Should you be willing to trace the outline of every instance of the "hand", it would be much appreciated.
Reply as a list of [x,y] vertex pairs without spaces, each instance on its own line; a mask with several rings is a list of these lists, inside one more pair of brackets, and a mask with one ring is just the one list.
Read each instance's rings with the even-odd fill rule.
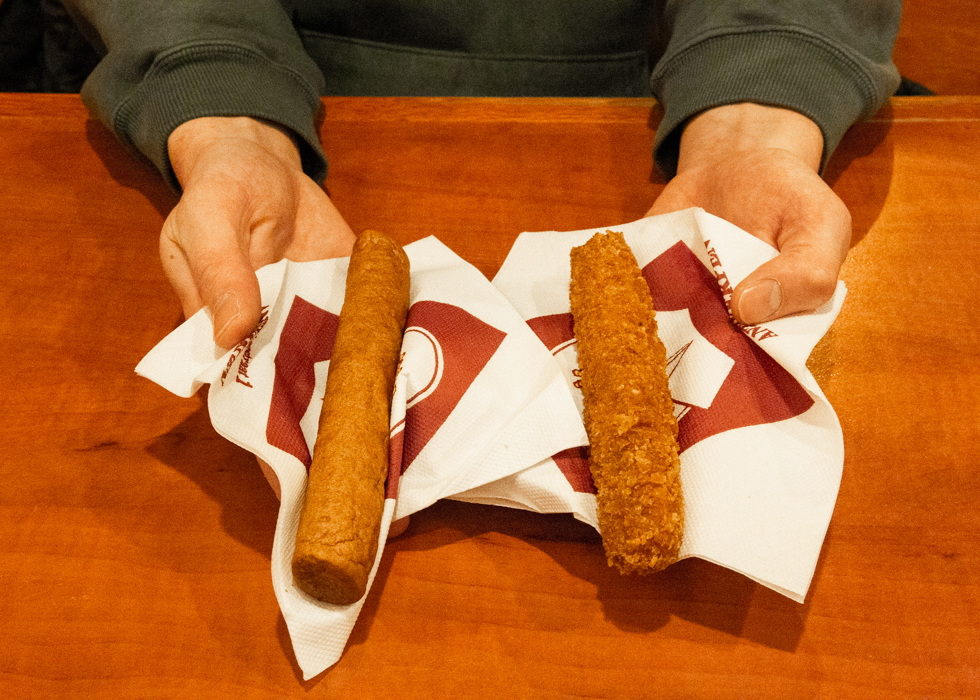
[[677,175],[668,183],[647,215],[651,216],[697,206],[732,223],[775,247],[780,254],[754,271],[735,288],[731,304],[736,320],[748,326],[794,313],[814,310],[831,298],[851,240],[851,219],[847,208],[819,175],[823,144],[822,134],[816,124],[801,114],[788,110],[747,103],[723,106],[702,113],[691,120],[682,135]]
[[163,225],[159,246],[163,267],[188,317],[206,305],[213,320],[215,344],[223,348],[232,348],[254,330],[260,318],[261,302],[255,270],[285,257],[299,262],[349,255],[355,236],[320,186],[303,173],[298,149],[290,132],[275,125],[250,118],[209,117],[185,122],[172,133],[167,143],[171,162],[184,194]]

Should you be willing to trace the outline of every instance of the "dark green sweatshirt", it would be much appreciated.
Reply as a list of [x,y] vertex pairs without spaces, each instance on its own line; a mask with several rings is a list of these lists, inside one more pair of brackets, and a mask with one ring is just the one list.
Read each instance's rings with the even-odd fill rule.
[[656,137],[656,162],[668,178],[675,171],[680,127],[689,116],[721,104],[749,101],[791,108],[813,119],[824,132],[825,162],[850,124],[875,112],[895,90],[900,79],[890,57],[901,14],[901,0],[666,0],[282,0],[66,0],[66,5],[104,56],[81,90],[84,102],[122,141],[154,162],[172,186],[178,187],[166,155],[166,137],[182,122],[199,116],[244,115],[265,118],[287,126],[303,138],[303,167],[317,181],[325,177],[326,165],[314,125],[323,95],[656,96],[666,111]]

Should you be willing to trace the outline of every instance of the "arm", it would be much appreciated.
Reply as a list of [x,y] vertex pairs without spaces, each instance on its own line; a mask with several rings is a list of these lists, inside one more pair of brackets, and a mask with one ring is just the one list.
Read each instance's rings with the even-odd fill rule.
[[754,3],[751,13],[739,2],[694,2],[687,0],[667,3],[667,16],[672,32],[667,51],[654,70],[651,86],[666,111],[656,136],[655,160],[670,180],[648,214],[653,215],[697,205],[732,222],[776,247],[781,254],[746,278],[734,291],[732,309],[738,321],[749,324],[819,307],[830,298],[850,243],[850,216],[845,206],[818,175],[844,133],[853,122],[876,112],[900,81],[890,58],[900,12],[900,2],[887,1],[804,3]]
[[285,257],[300,261],[350,254],[353,234],[320,186],[326,167],[315,126],[322,75],[306,54],[285,12],[276,0],[211,0],[204,2],[69,0],[69,6],[91,39],[104,51],[104,58],[83,87],[82,96],[89,108],[128,146],[148,157],[182,198],[164,223],[160,241],[162,263],[187,316],[206,305],[212,317],[218,346],[233,347],[253,330],[260,316],[260,296],[254,270]]
[[303,167],[313,179],[321,182],[327,169],[314,124],[321,106],[319,95],[324,79],[306,52],[278,0],[222,0],[167,2],[163,0],[142,0],[136,3],[119,0],[65,0],[66,7],[103,57],[82,88],[81,96],[87,107],[130,148],[152,160],[172,188],[180,188],[168,158],[168,137],[179,124],[194,118],[212,116],[252,116],[282,125],[297,134]]
[[684,124],[694,115],[717,106],[749,102],[794,110],[816,123],[823,136],[822,168],[847,129],[855,122],[875,113],[897,89],[900,79],[891,57],[901,15],[901,0],[782,0],[778,2],[751,2],[747,0],[667,0],[664,19],[670,38],[664,54],[652,71],[651,89],[666,110],[655,139],[655,161],[667,177],[674,176]]

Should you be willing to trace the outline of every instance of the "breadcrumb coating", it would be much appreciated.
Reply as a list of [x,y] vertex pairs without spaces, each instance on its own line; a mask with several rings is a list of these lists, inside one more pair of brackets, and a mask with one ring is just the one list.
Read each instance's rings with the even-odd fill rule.
[[677,440],[677,426],[666,373],[666,351],[657,334],[657,325],[650,290],[622,233],[609,231],[595,234],[585,245],[572,249],[570,296],[584,404],[584,421],[591,445],[590,468],[597,493],[598,520],[608,563],[623,573],[649,573],[661,570],[677,559],[684,528],[684,511]]

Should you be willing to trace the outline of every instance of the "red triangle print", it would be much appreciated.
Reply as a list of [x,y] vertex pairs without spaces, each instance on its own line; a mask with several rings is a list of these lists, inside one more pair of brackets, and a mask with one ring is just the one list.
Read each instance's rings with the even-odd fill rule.
[[[391,466],[387,488],[390,498],[396,494],[398,478],[408,467],[442,425],[501,344],[506,334],[456,306],[433,301],[420,301],[411,306],[405,335],[416,334],[424,337],[436,361],[432,364],[436,370],[422,391],[410,398],[405,420],[396,428],[391,440]],[[308,468],[311,462],[311,455],[299,424],[314,399],[315,364],[330,360],[340,317],[296,296],[281,330],[279,346],[275,359],[275,376],[266,432],[268,443],[294,456]]]
[[751,340],[731,321],[718,283],[714,276],[683,243],[677,243],[644,267],[643,274],[649,285],[656,311],[688,310],[692,323],[701,335],[735,362],[732,368],[710,406],[706,409],[691,405],[679,421],[679,445],[682,452],[691,446],[711,436],[733,429],[782,421],[802,414],[813,405],[813,400],[803,387],[780,365]]
[[[734,364],[709,407],[687,406],[679,421],[679,444],[681,452],[709,437],[732,429],[781,421],[800,415],[813,405],[813,400],[802,386],[780,365],[751,340],[731,321],[718,283],[714,276],[683,243],[678,242],[643,268],[643,274],[650,288],[655,309],[659,311],[687,310],[694,326],[703,337],[733,360]],[[571,314],[554,314],[528,320],[530,327],[553,353],[557,353],[575,341]],[[566,460],[569,469],[574,463]]]
[[404,435],[396,425],[392,439],[403,443],[393,445],[392,453],[400,452],[401,473],[405,472],[443,424],[503,341],[506,334],[457,306],[435,301],[418,301],[410,308],[405,336],[432,354],[431,373],[415,396],[409,397],[404,423]]
[[574,491],[580,493],[597,494],[591,475],[589,467],[589,447],[581,446],[567,449],[551,457]]
[[315,377],[314,364],[330,360],[339,321],[338,315],[324,310],[296,295],[291,306],[281,332],[279,345],[274,362],[275,370],[273,390],[266,431],[266,438],[268,443],[296,457],[309,469],[311,456],[299,423],[313,400]]

